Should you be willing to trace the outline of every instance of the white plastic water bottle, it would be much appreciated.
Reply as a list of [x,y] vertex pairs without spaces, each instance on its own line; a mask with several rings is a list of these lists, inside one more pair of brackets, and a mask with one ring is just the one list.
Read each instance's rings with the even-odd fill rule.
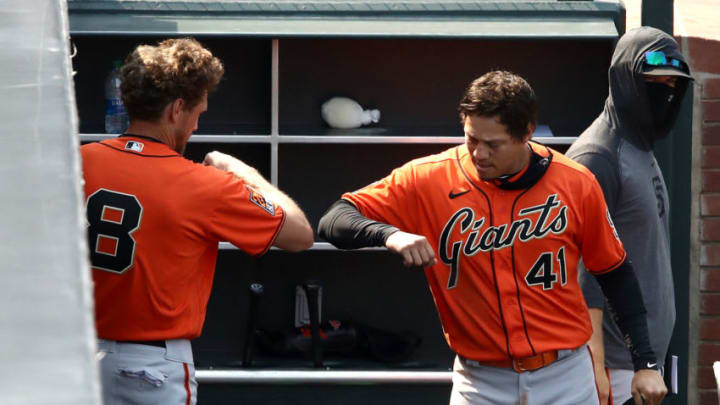
[[364,110],[360,104],[354,100],[346,97],[333,97],[321,105],[321,116],[330,127],[344,129],[357,128],[363,125],[367,125],[371,123],[377,123],[380,118],[380,111],[376,109],[368,110]]
[[120,79],[120,68],[123,63],[119,60],[113,61],[113,68],[105,80],[105,116],[104,125],[106,133],[117,134],[121,134],[125,132],[129,125],[129,119],[121,98]]

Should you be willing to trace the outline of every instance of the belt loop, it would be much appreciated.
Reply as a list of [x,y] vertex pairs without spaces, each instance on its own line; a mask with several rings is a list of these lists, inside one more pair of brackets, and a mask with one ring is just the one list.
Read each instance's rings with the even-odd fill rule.
[[189,340],[185,339],[174,339],[170,340],[166,340],[166,359],[171,360],[182,362],[190,364],[194,364],[191,344]]
[[117,345],[116,341],[99,338],[97,339],[98,351],[109,353],[113,353],[117,352]]

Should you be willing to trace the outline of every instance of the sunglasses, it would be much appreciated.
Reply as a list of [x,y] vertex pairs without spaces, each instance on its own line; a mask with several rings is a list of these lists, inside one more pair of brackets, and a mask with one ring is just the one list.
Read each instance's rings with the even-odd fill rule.
[[652,66],[669,66],[677,68],[682,70],[682,61],[672,58],[668,58],[663,51],[653,51],[651,52],[646,52],[644,56],[645,56],[645,64]]

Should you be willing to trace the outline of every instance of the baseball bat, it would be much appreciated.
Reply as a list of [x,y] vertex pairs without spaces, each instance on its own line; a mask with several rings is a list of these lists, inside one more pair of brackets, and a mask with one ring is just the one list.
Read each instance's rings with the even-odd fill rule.
[[252,283],[249,287],[249,291],[250,293],[249,298],[248,313],[246,325],[246,332],[243,352],[242,365],[244,367],[251,367],[252,365],[253,350],[254,344],[254,334],[256,327],[258,307],[258,302],[264,290],[263,284],[257,283]]
[[318,316],[318,301],[320,286],[317,282],[312,281],[303,282],[303,288],[306,292],[311,330],[312,346],[313,362],[315,368],[323,368],[322,351],[322,345],[320,333],[320,328]]

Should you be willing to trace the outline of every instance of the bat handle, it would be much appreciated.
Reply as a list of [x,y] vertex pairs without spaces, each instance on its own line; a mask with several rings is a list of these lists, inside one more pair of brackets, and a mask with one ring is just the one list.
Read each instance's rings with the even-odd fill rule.
[[242,365],[244,367],[252,367],[252,360],[254,341],[254,333],[256,328],[258,307],[258,302],[264,290],[263,284],[257,283],[252,283],[249,287],[249,291],[250,293],[249,298],[248,313],[246,325],[246,332],[243,352]]
[[315,368],[323,368],[322,351],[322,346],[319,321],[318,317],[320,284],[314,282],[303,282],[303,288],[306,292],[311,330],[313,362]]

